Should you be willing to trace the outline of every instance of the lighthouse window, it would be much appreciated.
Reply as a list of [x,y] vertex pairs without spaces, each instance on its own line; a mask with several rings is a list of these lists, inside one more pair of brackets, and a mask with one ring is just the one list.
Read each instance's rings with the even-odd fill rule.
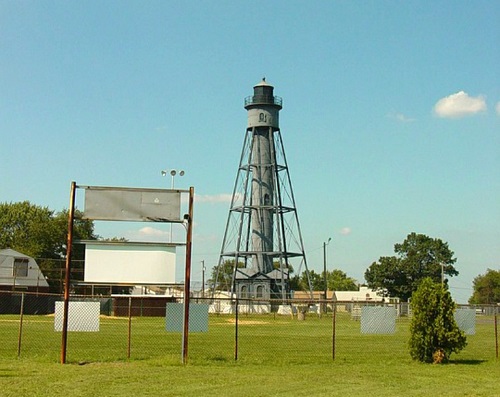
[[266,122],[266,115],[263,113],[259,113],[259,121],[262,122]]

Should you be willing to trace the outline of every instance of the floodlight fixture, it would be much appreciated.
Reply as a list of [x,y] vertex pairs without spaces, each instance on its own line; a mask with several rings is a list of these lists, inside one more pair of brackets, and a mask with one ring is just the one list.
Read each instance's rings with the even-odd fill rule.
[[327,310],[327,303],[326,305],[328,288],[327,279],[327,252],[326,248],[329,244],[331,240],[330,236],[327,241],[323,243],[323,260],[324,270],[323,274],[324,282],[324,301],[325,299],[324,307],[324,311],[326,314]]
[[[176,175],[182,176],[185,174],[184,170],[180,170],[178,173],[176,169],[172,169],[168,170],[162,170],[161,173],[162,176],[167,176],[169,173],[171,177],[171,189],[174,189],[174,180]],[[172,226],[172,222],[170,225],[170,242],[172,242],[172,233],[173,235]]]

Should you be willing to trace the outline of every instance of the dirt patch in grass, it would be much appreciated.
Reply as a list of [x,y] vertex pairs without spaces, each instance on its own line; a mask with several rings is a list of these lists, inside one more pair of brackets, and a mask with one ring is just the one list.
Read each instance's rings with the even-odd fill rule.
[[[238,320],[238,324],[247,325],[256,325],[269,324],[269,322],[268,321],[250,320]],[[229,319],[227,321],[229,324],[233,324],[237,321],[233,318]]]

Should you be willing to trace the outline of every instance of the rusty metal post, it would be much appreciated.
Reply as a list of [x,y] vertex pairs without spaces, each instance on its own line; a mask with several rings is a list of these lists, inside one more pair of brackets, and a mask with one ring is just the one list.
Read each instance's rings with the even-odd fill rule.
[[336,319],[337,307],[336,302],[333,302],[332,321],[332,360],[335,360],[336,346]]
[[236,362],[238,359],[238,330],[239,325],[238,321],[239,317],[239,301],[237,297],[235,300],[235,343],[234,358]]
[[184,296],[184,314],[182,350],[182,363],[187,365],[188,353],[188,345],[189,323],[190,286],[191,261],[192,245],[193,212],[194,192],[194,187],[190,187],[189,192],[189,211],[187,221],[186,253],[185,275]]
[[127,354],[127,358],[130,359],[131,355],[131,323],[132,315],[131,317],[132,309],[132,297],[129,297],[128,308],[128,339]]
[[19,332],[18,335],[18,348],[17,355],[19,359],[21,352],[22,335],[23,327],[24,303],[24,298],[25,296],[24,291],[21,295],[20,314]]
[[64,296],[63,324],[62,331],[61,356],[61,363],[66,364],[67,340],[68,319],[69,299],[70,281],[71,261],[73,237],[74,214],[75,198],[76,184],[73,180],[71,184],[70,198],[70,202],[68,218],[67,250],[66,255],[65,275]]
[[498,312],[498,307],[496,307],[495,310],[494,322],[495,336],[495,341],[496,355],[496,359],[500,358],[499,357],[499,353],[498,338],[498,328],[497,324]]

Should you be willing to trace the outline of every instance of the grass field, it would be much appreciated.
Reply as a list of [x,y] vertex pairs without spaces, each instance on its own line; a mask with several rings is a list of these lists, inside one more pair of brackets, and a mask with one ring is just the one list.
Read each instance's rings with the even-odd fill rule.
[[468,335],[468,346],[459,354],[453,355],[451,363],[443,365],[419,364],[411,360],[406,346],[409,335],[407,318],[398,320],[395,335],[364,335],[360,333],[359,322],[351,320],[347,314],[338,314],[336,328],[336,356],[332,361],[332,317],[309,316],[304,322],[284,316],[263,315],[241,316],[238,331],[238,361],[234,361],[235,339],[234,317],[230,316],[210,316],[209,333],[190,334],[189,361],[187,365],[181,365],[181,335],[166,332],[163,318],[136,318],[132,320],[131,359],[127,359],[128,323],[124,318],[101,317],[99,333],[70,333],[68,341],[68,365],[59,365],[61,334],[54,331],[53,317],[48,316],[24,316],[21,356],[17,358],[19,324],[17,316],[0,316],[0,396],[151,396],[155,395],[172,396],[371,396],[375,395],[394,396],[500,396],[500,362],[496,360],[493,320],[486,317],[478,318],[475,335]]

